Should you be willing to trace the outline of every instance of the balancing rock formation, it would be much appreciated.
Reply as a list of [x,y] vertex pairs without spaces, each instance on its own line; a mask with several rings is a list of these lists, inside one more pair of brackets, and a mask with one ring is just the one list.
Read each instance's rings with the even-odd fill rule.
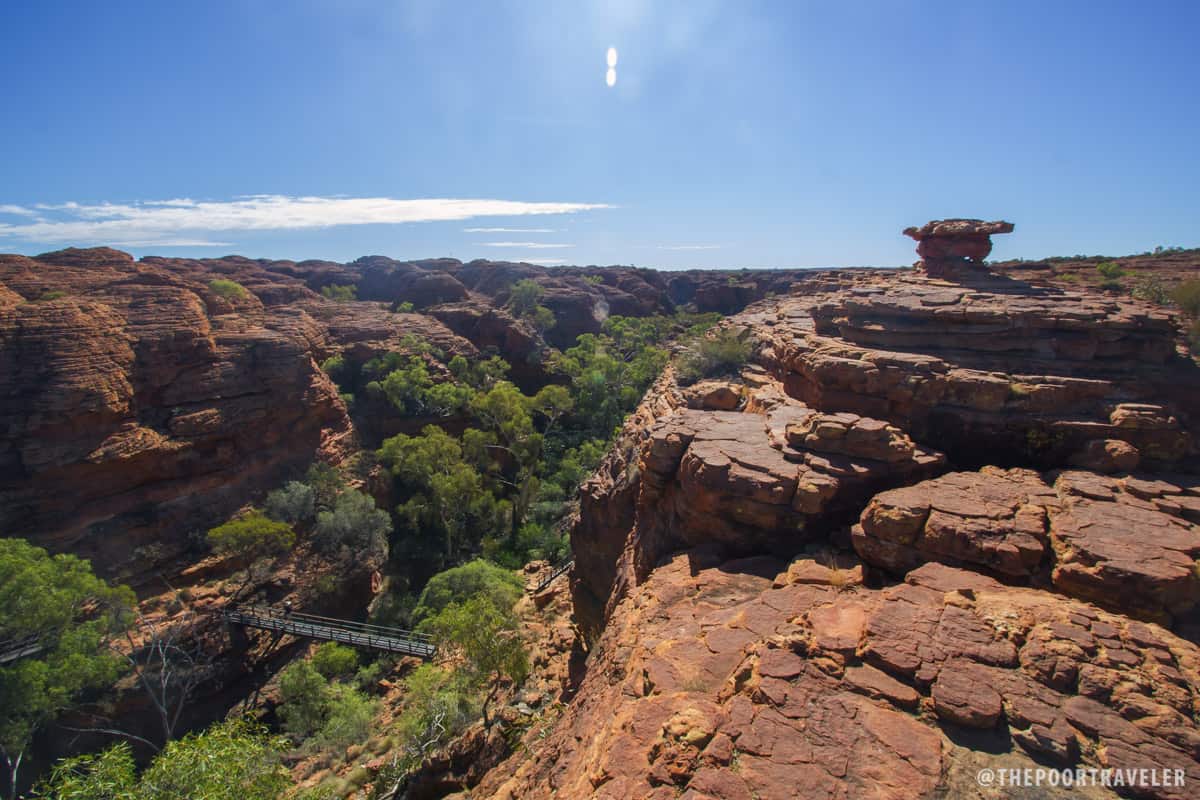
[[1002,221],[986,222],[974,219],[949,219],[932,221],[920,227],[908,227],[903,233],[918,242],[917,252],[922,258],[919,266],[929,277],[953,280],[984,271],[982,263],[992,250],[990,235],[1010,233],[1015,229],[1012,223]]
[[[735,375],[680,387],[669,373],[654,386],[595,475],[584,486],[573,530],[575,618],[590,644],[586,673],[565,687],[570,702],[556,724],[524,739],[524,749],[487,775],[474,793],[495,798],[628,797],[709,799],[991,797],[974,782],[977,770],[1055,767],[1171,769],[1187,782],[1121,790],[1142,797],[1191,798],[1200,784],[1200,487],[1195,433],[1200,416],[1200,368],[1177,349],[1179,330],[1169,312],[1137,301],[1034,286],[986,270],[990,234],[1011,231],[1011,224],[947,220],[908,232],[921,242],[922,271],[830,271],[803,277],[786,296],[763,299],[722,323],[756,342],[752,362]],[[1114,797],[1112,790],[1097,788],[1086,796]]]

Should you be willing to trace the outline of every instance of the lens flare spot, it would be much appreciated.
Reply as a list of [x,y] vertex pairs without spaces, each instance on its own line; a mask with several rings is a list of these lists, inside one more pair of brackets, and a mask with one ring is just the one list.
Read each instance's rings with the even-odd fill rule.
[[613,68],[617,65],[618,59],[618,51],[613,47],[609,47],[606,55],[607,65],[609,68]]
[[616,70],[613,68],[609,68],[606,73],[606,83],[608,87],[613,87],[615,84],[617,79]]

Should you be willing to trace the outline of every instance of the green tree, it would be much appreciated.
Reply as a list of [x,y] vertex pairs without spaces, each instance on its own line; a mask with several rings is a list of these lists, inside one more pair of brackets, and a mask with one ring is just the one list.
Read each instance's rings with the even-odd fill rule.
[[441,572],[429,580],[420,595],[412,617],[418,622],[434,617],[450,605],[464,602],[472,597],[484,596],[498,608],[511,608],[521,596],[524,589],[521,579],[511,571],[484,560],[478,559]]
[[498,382],[504,379],[510,370],[510,365],[500,357],[494,355],[486,359],[471,361],[459,355],[451,359],[447,366],[456,380],[476,390],[483,391],[489,390]]
[[533,311],[526,316],[538,333],[543,336],[549,331],[554,328],[557,323],[554,313],[548,308],[544,306],[538,305]]
[[315,738],[314,744],[320,748],[343,750],[349,745],[363,742],[369,737],[372,720],[377,710],[377,703],[346,684],[336,683],[328,686],[328,703],[326,716]]
[[316,648],[311,658],[312,665],[321,675],[328,679],[341,678],[353,674],[358,667],[358,654],[353,648],[347,647],[336,642],[325,642]]
[[339,495],[347,489],[346,479],[338,469],[326,463],[317,461],[313,463],[307,471],[304,482],[313,489],[315,502],[318,509],[323,510],[331,508]]
[[316,492],[311,486],[299,481],[290,481],[282,487],[269,493],[264,504],[265,513],[273,519],[294,525],[312,520],[316,513]]
[[484,486],[483,477],[476,468],[465,460],[462,443],[435,426],[426,426],[419,436],[398,435],[385,440],[378,453],[380,463],[390,470],[399,490],[408,498],[397,507],[397,517],[417,538],[432,534],[441,540],[441,552],[446,564],[454,563],[462,549],[476,547],[482,535],[495,524],[497,512],[496,500]]
[[295,543],[295,533],[289,525],[273,520],[255,509],[241,517],[230,520],[208,531],[207,541],[216,553],[231,558],[244,565],[246,570],[245,579],[234,595],[235,600],[245,589],[262,579],[266,569],[274,558],[291,550]]
[[404,301],[397,304],[395,310],[399,313],[413,313],[415,306],[411,301]]
[[230,800],[277,800],[291,784],[290,775],[281,762],[287,744],[282,738],[270,736],[262,727],[246,721],[236,720],[220,723],[170,743],[153,761],[139,779],[135,797],[139,800]]
[[551,384],[544,387],[534,396],[530,405],[533,410],[545,418],[546,424],[542,432],[543,436],[548,436],[557,422],[574,407],[574,401],[568,389],[562,385]]
[[328,681],[309,660],[298,660],[287,666],[279,675],[279,689],[282,702],[278,711],[283,730],[298,741],[306,739],[312,735],[323,725],[328,713],[330,701]]
[[34,797],[49,800],[138,800],[136,769],[131,750],[127,743],[120,743],[99,753],[81,755],[59,761],[52,769],[49,777],[34,788]]
[[0,606],[5,612],[0,622],[0,641],[36,640],[40,651],[0,666],[0,752],[8,769],[9,789],[14,798],[22,757],[36,730],[70,706],[82,691],[109,685],[119,676],[122,660],[106,646],[110,638],[128,626],[135,597],[127,587],[111,587],[92,573],[89,563],[66,553],[53,556],[21,539],[0,539]]
[[97,754],[88,754],[66,759],[55,765],[47,779],[36,788],[34,796],[46,800],[226,800],[277,800],[292,781],[281,759],[287,743],[279,737],[272,737],[261,727],[241,720],[218,723],[206,730],[172,743],[155,758],[139,779],[129,746],[123,742]]
[[354,301],[357,297],[357,287],[353,284],[331,284],[321,288],[321,293],[325,298],[340,302]]
[[395,796],[408,772],[423,761],[426,756],[466,728],[475,717],[475,705],[470,691],[459,674],[426,663],[412,672],[404,681],[404,705],[395,726],[402,744],[402,755],[391,768],[381,772],[375,797]]
[[485,726],[491,726],[488,710],[506,680],[519,685],[527,676],[529,667],[527,651],[519,635],[519,622],[511,610],[499,608],[487,596],[476,596],[462,603],[451,604],[422,626],[442,642],[442,647],[461,659],[461,669],[467,680],[483,689],[485,693],[481,710]]
[[388,536],[391,529],[391,520],[386,512],[377,508],[373,499],[368,495],[352,489],[339,494],[330,510],[319,512],[314,530],[316,543],[328,553],[344,547],[357,554],[369,554],[379,557],[386,557]]
[[508,303],[509,307],[515,316],[524,317],[534,312],[538,306],[544,294],[542,287],[534,281],[529,279],[523,279],[516,282],[511,288]]

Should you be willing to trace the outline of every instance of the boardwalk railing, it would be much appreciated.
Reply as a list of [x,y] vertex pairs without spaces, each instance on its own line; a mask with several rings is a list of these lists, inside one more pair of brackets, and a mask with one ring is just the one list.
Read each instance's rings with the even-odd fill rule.
[[7,664],[26,656],[35,654],[43,649],[39,634],[31,634],[27,636],[0,641],[0,664]]
[[534,588],[534,594],[539,593],[545,589],[560,576],[571,570],[574,564],[573,560],[569,560],[554,569],[551,573],[536,584]]
[[429,659],[436,654],[437,646],[429,635],[405,630],[293,612],[266,606],[238,606],[225,609],[220,613],[228,622],[254,628],[279,632],[307,638],[345,643],[353,646]]

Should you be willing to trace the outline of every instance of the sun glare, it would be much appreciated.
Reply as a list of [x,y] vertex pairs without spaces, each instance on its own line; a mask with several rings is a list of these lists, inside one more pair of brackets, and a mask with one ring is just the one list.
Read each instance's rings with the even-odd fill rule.
[[615,47],[608,47],[606,54],[606,60],[608,68],[606,72],[606,83],[609,88],[615,85],[617,77],[615,68],[618,60],[618,53]]

